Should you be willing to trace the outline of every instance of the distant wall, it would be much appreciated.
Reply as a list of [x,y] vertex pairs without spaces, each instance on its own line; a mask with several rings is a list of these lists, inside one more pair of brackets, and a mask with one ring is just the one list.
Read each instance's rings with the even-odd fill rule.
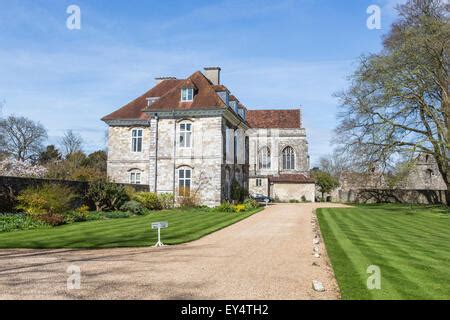
[[353,189],[349,190],[339,190],[339,197],[341,202],[364,203],[401,203],[424,204],[448,204],[447,199],[449,199],[448,191],[444,190],[416,190],[394,189]]
[[314,183],[301,184],[287,183],[274,183],[271,187],[271,196],[278,199],[283,202],[287,202],[291,200],[301,200],[304,196],[306,201],[313,202],[315,201],[315,187]]
[[[39,186],[45,184],[60,184],[71,188],[75,192],[81,196],[78,202],[82,203],[86,202],[84,198],[89,186],[89,182],[74,181],[58,180],[44,179],[30,178],[12,177],[0,176],[0,212],[14,212],[17,204],[16,199],[17,195],[26,188],[33,186]],[[149,191],[149,186],[145,185],[129,185],[137,191]]]

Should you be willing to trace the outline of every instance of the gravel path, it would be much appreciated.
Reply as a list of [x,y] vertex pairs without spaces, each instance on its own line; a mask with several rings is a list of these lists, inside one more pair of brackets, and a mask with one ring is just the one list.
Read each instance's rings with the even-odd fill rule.
[[[276,204],[236,224],[191,243],[161,248],[129,248],[90,250],[0,250],[0,299],[335,299],[339,298],[337,287],[322,243],[320,243],[321,258],[313,257],[313,242],[314,234],[311,222],[314,209],[323,206],[341,206],[337,204]],[[77,290],[67,290],[67,267],[72,264],[81,267],[81,288]],[[326,292],[315,292],[312,288],[312,280],[320,280],[324,285]],[[313,266],[313,261],[319,265]]]

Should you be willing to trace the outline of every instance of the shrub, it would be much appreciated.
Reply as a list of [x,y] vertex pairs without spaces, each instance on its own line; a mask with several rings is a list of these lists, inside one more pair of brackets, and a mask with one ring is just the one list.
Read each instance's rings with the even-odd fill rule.
[[106,212],[104,215],[106,218],[111,219],[127,218],[130,217],[130,213],[126,212],[118,211],[113,211],[109,212]]
[[233,211],[237,213],[238,213],[242,212],[246,210],[246,206],[243,204],[238,204],[233,206]]
[[199,207],[200,203],[199,199],[197,195],[198,194],[189,194],[191,195],[181,196],[178,199],[178,204],[183,208],[195,208]]
[[303,202],[307,202],[307,200],[305,196],[303,195],[301,198],[302,203]]
[[77,213],[82,214],[86,214],[88,213],[90,208],[88,207],[90,206],[85,205],[83,205],[81,206],[75,210]]
[[158,195],[158,198],[161,209],[169,209],[173,208],[173,202],[174,198],[173,194],[169,193],[163,193]]
[[8,232],[22,230],[27,230],[39,228],[44,227],[49,227],[45,222],[34,219],[24,214],[0,214],[0,232]]
[[247,210],[254,209],[259,207],[259,205],[257,201],[251,198],[247,198],[244,202],[244,206],[245,205]]
[[146,208],[150,210],[157,210],[161,209],[161,206],[158,197],[156,193],[148,192],[138,192],[134,194],[133,199],[133,200],[138,202],[144,206]]
[[232,200],[235,201],[240,201],[241,195],[242,193],[240,184],[238,183],[236,179],[233,179],[231,186],[231,193],[230,195]]
[[65,223],[70,223],[86,221],[87,219],[87,213],[83,213],[76,211],[69,211],[64,215],[64,219]]
[[32,215],[55,214],[61,214],[70,209],[72,201],[76,198],[76,194],[69,188],[58,184],[45,184],[38,187],[30,187],[21,192],[17,199],[19,203],[17,208],[24,211],[28,214]]
[[230,202],[226,201],[220,205],[215,208],[216,211],[223,212],[230,212],[228,213],[234,212],[234,208],[232,204]]
[[52,226],[57,226],[65,224],[65,220],[64,215],[60,214],[50,213],[46,214],[42,214],[37,216],[37,219],[44,222],[45,223]]
[[109,182],[105,181],[99,181],[95,182],[90,182],[87,194],[87,198],[94,202],[96,207],[96,211],[102,211],[117,210],[126,202],[130,200],[128,195],[124,186]]
[[300,201],[296,199],[291,199],[290,198],[289,203],[299,203]]
[[136,201],[132,200],[125,203],[120,209],[122,211],[129,212],[136,215],[144,215],[146,212],[146,210],[144,206],[140,203]]
[[100,212],[90,212],[86,214],[86,221],[93,221],[100,220],[104,219],[104,215]]
[[134,195],[135,195],[136,191],[133,187],[129,186],[125,186],[124,189],[124,190],[127,195],[129,199],[133,199]]

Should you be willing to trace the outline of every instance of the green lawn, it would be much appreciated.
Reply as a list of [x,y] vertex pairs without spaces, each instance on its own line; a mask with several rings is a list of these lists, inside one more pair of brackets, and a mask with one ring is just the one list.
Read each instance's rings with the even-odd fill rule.
[[59,227],[22,231],[0,233],[0,248],[94,248],[151,246],[157,242],[157,230],[151,230],[151,222],[164,221],[169,221],[169,228],[161,230],[162,241],[166,244],[178,244],[194,240],[246,218],[261,210],[257,209],[241,213],[234,213],[216,212],[206,209],[177,209],[157,212],[144,216],[137,216],[126,218],[76,223]]
[[[450,299],[450,214],[448,210],[443,208],[418,206],[413,207],[402,205],[366,205],[353,208],[335,208],[319,209],[317,213],[321,229],[327,249],[342,295],[342,299]],[[367,269],[369,265],[379,266],[381,271],[381,290],[368,290],[366,285],[369,275]]]

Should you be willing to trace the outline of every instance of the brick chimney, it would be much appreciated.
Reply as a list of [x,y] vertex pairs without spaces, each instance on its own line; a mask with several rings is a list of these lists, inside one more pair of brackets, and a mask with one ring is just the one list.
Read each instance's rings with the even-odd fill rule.
[[204,69],[204,73],[205,77],[209,79],[213,85],[219,85],[220,83],[220,74],[221,68],[219,67],[205,67]]

